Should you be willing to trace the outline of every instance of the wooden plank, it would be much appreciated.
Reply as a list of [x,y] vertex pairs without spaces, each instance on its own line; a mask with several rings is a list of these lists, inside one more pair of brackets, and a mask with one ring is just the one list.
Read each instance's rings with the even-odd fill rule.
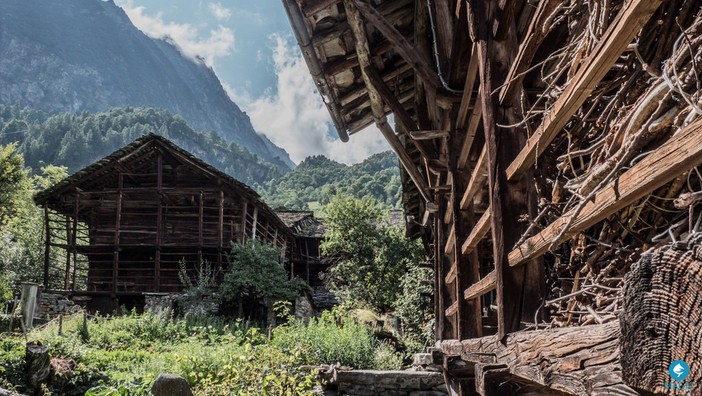
[[413,67],[418,75],[428,84],[436,88],[441,86],[440,80],[433,68],[424,58],[418,54],[408,40],[371,5],[359,0],[353,0],[357,9],[369,23],[373,25],[383,36],[395,46],[395,51],[409,64]]
[[507,75],[505,83],[500,90],[499,99],[500,103],[504,103],[506,99],[514,94],[516,88],[520,87],[526,70],[529,68],[534,56],[548,33],[548,30],[544,29],[544,24],[551,15],[558,5],[563,2],[560,0],[544,0],[539,2],[534,15],[532,18],[523,42],[520,45],[514,61]]
[[[510,334],[505,338],[494,335],[468,340],[444,340],[437,345],[446,356],[461,356],[468,365],[486,363],[506,365],[513,376],[513,381],[517,378],[523,378],[533,383],[527,388],[534,390],[534,383],[551,388],[545,391],[530,392],[530,394],[560,394],[602,396],[609,395],[632,396],[640,394],[626,386],[620,366],[620,354],[618,348],[621,335],[619,321],[615,321],[604,324],[591,326],[579,326],[537,331],[521,331]],[[513,389],[506,387],[489,395],[506,395],[515,393]],[[648,338],[653,341],[657,338]]]
[[465,169],[476,134],[479,125],[482,117],[481,92],[479,91],[476,97],[476,101],[473,108],[469,121],[468,127],[466,131],[466,136],[464,140],[463,145],[459,159],[459,169]]
[[242,207],[241,222],[240,233],[241,231],[240,239],[240,243],[243,244],[246,242],[246,235],[247,213],[247,208],[248,204],[247,201],[242,199]]
[[661,0],[630,0],[624,6],[584,63],[550,110],[545,116],[540,126],[528,140],[524,147],[507,169],[507,180],[517,180],[536,162],[536,158],[545,150],[573,115],[584,103],[601,80],[609,71],[614,63],[631,42],[633,38],[648,20],[661,3]]
[[455,228],[453,224],[452,224],[450,228],[450,233],[449,231],[448,239],[445,246],[444,251],[445,254],[448,255],[452,252],[455,245]]
[[479,243],[487,234],[490,229],[491,221],[491,211],[489,207],[483,214],[472,229],[471,232],[463,244],[461,250],[462,254],[466,255],[476,248]]
[[331,6],[340,2],[340,0],[306,0],[302,2],[300,7],[303,14],[308,18],[313,16],[317,13]]
[[395,133],[386,121],[384,120],[376,123],[379,129],[397,155],[400,160],[400,162],[408,173],[410,177],[415,184],[419,192],[427,202],[432,202],[432,198],[429,192],[427,183],[402,145]]
[[458,301],[459,300],[455,301],[445,310],[445,316],[448,317],[455,316],[458,311]]
[[[594,225],[633,203],[686,171],[702,162],[702,120],[698,120],[679,132],[659,148],[632,167],[597,193],[593,199],[586,204],[572,223],[562,238],[567,238]],[[518,266],[544,254],[565,225],[570,222],[576,210],[572,209],[538,233],[527,240],[509,253],[509,266]]]
[[493,270],[484,277],[474,284],[468,288],[464,290],[464,300],[471,300],[476,299],[490,291],[495,290],[496,284],[496,272]]
[[[471,47],[471,55],[463,90],[461,102],[457,117],[457,128],[462,129],[465,127],[470,108],[472,96],[478,72],[478,65],[477,48],[474,42]],[[480,103],[480,99],[476,98],[476,103]]]
[[449,136],[449,132],[445,130],[421,130],[419,131],[412,131],[409,133],[411,138],[415,140],[428,140],[440,138],[445,138]]
[[471,177],[465,192],[460,202],[460,207],[463,211],[467,208],[472,201],[474,197],[484,186],[487,176],[487,151],[485,147],[482,150],[471,175]]

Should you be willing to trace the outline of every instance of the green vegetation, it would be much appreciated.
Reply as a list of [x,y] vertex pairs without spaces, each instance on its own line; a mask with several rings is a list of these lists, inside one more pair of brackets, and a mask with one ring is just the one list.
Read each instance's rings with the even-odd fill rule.
[[288,275],[280,262],[281,251],[271,245],[263,243],[258,240],[251,240],[244,244],[236,243],[232,245],[232,249],[230,253],[230,265],[219,288],[220,295],[225,302],[238,302],[245,298],[263,299],[272,301],[285,300],[294,300],[299,294],[304,282],[298,278],[288,279]]
[[0,105],[0,144],[18,143],[17,149],[24,155],[27,166],[36,170],[47,164],[64,165],[72,173],[111,153],[145,134],[152,133],[164,136],[213,166],[247,184],[254,186],[281,175],[287,168],[282,162],[277,164],[269,163],[234,143],[229,143],[213,132],[202,133],[194,131],[181,117],[162,110],[150,108],[115,108],[102,113],[73,115],[65,113],[50,116],[31,109],[21,109],[15,106]]
[[333,161],[321,155],[309,157],[299,164],[297,168],[278,178],[272,180],[264,186],[262,193],[267,203],[273,207],[283,206],[289,209],[308,210],[315,210],[321,205],[328,204],[334,196],[341,194],[357,198],[371,197],[382,206],[386,208],[398,208],[400,203],[401,183],[397,157],[390,151],[372,155],[361,163],[349,166]]
[[[357,368],[398,368],[403,357],[373,339],[369,328],[329,312],[307,324],[293,320],[275,328],[271,339],[267,338],[259,328],[248,326],[241,321],[227,322],[219,318],[205,317],[176,319],[168,314],[131,314],[114,317],[96,317],[85,320],[81,314],[64,319],[61,335],[57,322],[33,331],[28,336],[49,346],[55,366],[68,367],[60,381],[60,389],[51,384],[49,392],[64,395],[89,395],[145,395],[158,373],[169,372],[179,374],[189,382],[197,395],[246,395],[271,394],[308,395],[318,383],[314,372],[300,369],[299,365],[342,364]],[[26,392],[24,368],[24,338],[9,335],[0,341],[0,386]]]
[[0,146],[0,303],[11,297],[10,286],[24,281],[39,282],[43,272],[44,237],[43,228],[43,212],[32,202],[32,195],[39,189],[45,188],[66,176],[66,168],[51,166],[42,167],[40,174],[32,176],[25,167],[22,154],[18,152],[14,143],[6,146]]
[[340,257],[338,263],[331,267],[327,275],[329,289],[348,305],[367,308],[382,314],[395,311],[402,318],[406,341],[412,342],[411,348],[419,350],[432,340],[431,286],[432,272],[419,266],[427,260],[425,252],[419,241],[405,238],[402,229],[389,226],[385,217],[387,213],[368,197],[360,200],[343,196],[335,196],[325,208],[325,239],[321,246],[324,254]]

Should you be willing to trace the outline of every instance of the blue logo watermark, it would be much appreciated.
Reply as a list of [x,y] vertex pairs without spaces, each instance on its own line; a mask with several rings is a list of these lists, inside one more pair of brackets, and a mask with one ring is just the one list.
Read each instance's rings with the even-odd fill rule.
[[668,390],[683,390],[690,391],[696,388],[694,381],[685,381],[688,377],[690,373],[690,367],[684,360],[676,360],[671,362],[668,368],[668,373],[673,380],[669,382],[664,382],[664,388]]
[[685,361],[681,360],[674,360],[669,366],[668,371],[670,375],[674,380],[678,381],[682,381],[686,379],[689,375],[690,371],[689,365]]

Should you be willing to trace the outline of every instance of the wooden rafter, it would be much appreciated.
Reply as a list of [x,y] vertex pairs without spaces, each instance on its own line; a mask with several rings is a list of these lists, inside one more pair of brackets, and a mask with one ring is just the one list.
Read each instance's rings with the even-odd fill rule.
[[634,36],[648,20],[661,3],[661,0],[632,0],[626,3],[597,45],[560,96],[535,132],[528,140],[525,146],[507,169],[507,176],[509,180],[515,180],[524,175],[527,169],[535,163],[537,156],[543,152],[580,107],[587,99],[600,81],[608,72],[616,60],[631,42]]
[[429,192],[428,186],[426,181],[417,168],[408,154],[394,131],[387,122],[385,115],[383,99],[372,79],[368,74],[371,64],[371,59],[364,25],[355,0],[344,0],[344,4],[346,11],[347,19],[356,43],[356,51],[363,79],[366,86],[371,104],[371,108],[376,124],[381,132],[397,155],[402,165],[408,173],[425,201],[431,202],[432,198]]
[[[369,4],[359,0],[355,0],[354,2],[358,10],[362,13],[366,20],[383,34],[387,40],[394,44],[395,49],[406,62],[412,66],[420,77],[427,83],[434,87],[440,87],[441,83],[437,74],[426,60],[416,52],[414,48],[404,36],[389,22],[383,17],[379,11]],[[351,21],[351,16],[347,15]]]
[[569,237],[594,225],[655,190],[694,166],[702,163],[702,120],[698,120],[684,129],[658,149],[646,157],[600,191],[591,201],[587,202],[575,219],[571,219],[575,213],[574,208],[549,225],[536,235],[531,237],[509,253],[509,262],[511,266],[518,266],[545,253],[567,223],[571,225],[562,237]]

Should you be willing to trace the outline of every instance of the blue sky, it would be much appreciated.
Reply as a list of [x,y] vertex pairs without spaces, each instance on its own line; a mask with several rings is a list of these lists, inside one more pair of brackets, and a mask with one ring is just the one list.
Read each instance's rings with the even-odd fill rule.
[[296,164],[309,155],[323,154],[335,160],[346,163],[360,162],[371,154],[389,149],[381,134],[373,126],[351,137],[350,143],[342,143],[333,129],[329,116],[316,90],[297,46],[281,1],[274,0],[115,0],[116,4],[122,7],[135,25],[150,37],[158,38],[169,35],[187,56],[202,56],[215,71],[232,98],[250,117],[256,130],[268,136],[273,142],[287,150]]

